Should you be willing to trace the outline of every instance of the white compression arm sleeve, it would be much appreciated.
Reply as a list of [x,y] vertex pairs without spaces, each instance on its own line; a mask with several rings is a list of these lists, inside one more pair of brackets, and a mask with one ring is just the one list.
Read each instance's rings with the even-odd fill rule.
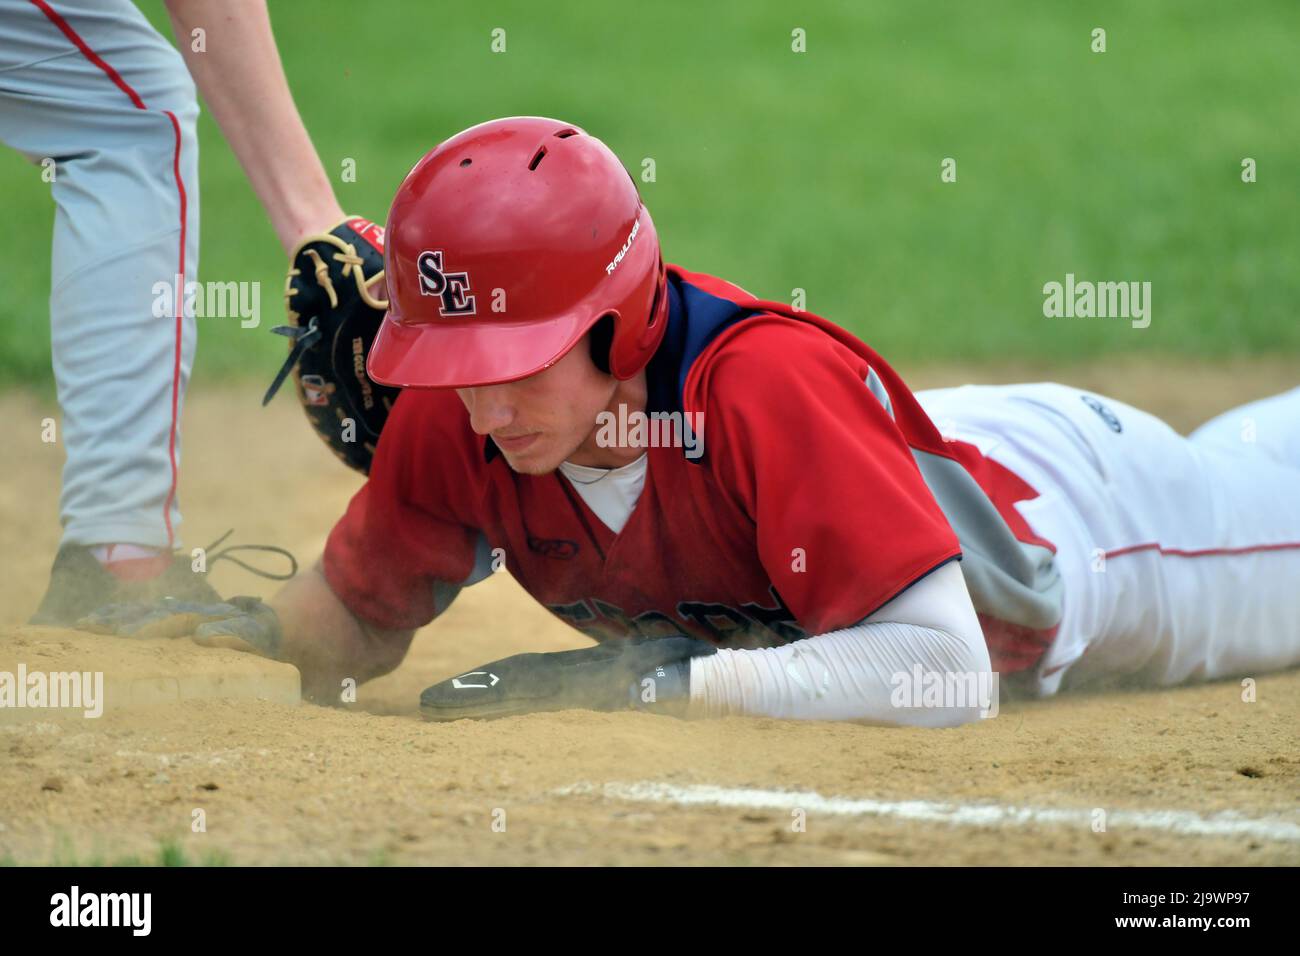
[[[774,648],[721,650],[717,654],[692,659],[689,717],[745,715],[800,719],[859,720],[910,726],[954,726],[978,718],[983,707],[997,704],[969,691],[973,686],[997,694],[990,676],[991,666],[987,647],[958,563],[952,560],[914,584],[857,625]],[[938,699],[918,692],[918,688],[936,680],[956,691]]]

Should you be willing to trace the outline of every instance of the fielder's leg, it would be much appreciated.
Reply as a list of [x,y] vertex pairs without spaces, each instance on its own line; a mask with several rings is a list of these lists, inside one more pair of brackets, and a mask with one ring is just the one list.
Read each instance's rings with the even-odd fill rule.
[[[194,278],[198,254],[197,103],[193,84],[179,54],[152,27],[129,0],[0,0],[0,139],[52,173],[51,192],[56,205],[50,301],[53,358],[66,455],[61,502],[64,548],[120,543],[169,550],[180,542],[176,484],[180,455],[179,418],[195,345],[194,318],[179,313],[176,301],[160,300],[159,289]],[[38,188],[42,177],[33,172],[32,188]]]

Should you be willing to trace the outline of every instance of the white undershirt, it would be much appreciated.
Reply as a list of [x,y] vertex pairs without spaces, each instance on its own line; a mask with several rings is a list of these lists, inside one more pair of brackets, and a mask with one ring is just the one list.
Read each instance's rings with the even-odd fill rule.
[[620,533],[630,516],[643,489],[647,470],[647,457],[644,452],[638,459],[620,468],[608,469],[578,465],[565,461],[560,464],[559,469],[597,517],[616,534]]
[[[910,675],[918,663],[925,674],[988,674],[991,666],[987,647],[958,562],[952,560],[904,590],[861,623],[779,647],[719,651],[714,655],[692,659],[690,716],[742,715],[831,720],[856,719],[915,726],[950,726],[979,718],[980,706],[934,707],[898,706],[900,675]],[[618,469],[603,469],[563,462],[559,469],[596,516],[617,535],[623,529],[644,487],[648,459],[644,456]]]

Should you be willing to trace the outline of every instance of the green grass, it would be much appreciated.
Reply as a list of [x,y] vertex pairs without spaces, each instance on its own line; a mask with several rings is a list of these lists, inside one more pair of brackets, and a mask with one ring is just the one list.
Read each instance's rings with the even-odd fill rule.
[[[229,855],[224,851],[217,849],[204,851],[199,858],[191,858],[176,840],[161,838],[156,853],[143,857],[136,854],[108,859],[97,851],[84,858],[78,856],[68,835],[61,832],[56,841],[56,846],[47,865],[58,867],[139,867],[143,866],[176,867],[202,866],[207,867],[223,867],[232,865]],[[0,857],[0,867],[16,867],[22,865],[11,853],[7,852]]]
[[[571,119],[607,141],[635,174],[646,156],[656,160],[657,182],[641,184],[671,261],[731,278],[760,295],[784,300],[803,287],[808,307],[850,328],[895,361],[1078,358],[1119,351],[1212,357],[1300,349],[1300,162],[1294,130],[1300,107],[1293,38],[1300,32],[1300,8],[1290,0],[1229,5],[1211,0],[1077,4],[1029,2],[819,3],[813,5],[703,4],[678,0],[637,5],[504,3],[450,7],[413,0],[367,5],[321,0],[305,18],[273,5],[287,72],[326,167],[337,179],[344,157],[356,159],[358,182],[336,184],[343,206],[380,220],[401,177],[430,146],[463,127],[494,116],[533,113]],[[202,125],[202,279],[261,281],[263,328],[243,331],[229,320],[202,321],[198,377],[270,376],[284,345],[266,333],[278,310],[282,252],[228,148],[207,114]],[[38,380],[48,375],[48,242],[53,207],[37,170],[8,152],[0,155],[0,180],[11,246],[0,266],[0,380]],[[1068,273],[1095,280],[1152,281],[1153,323],[1138,331],[1122,320],[1043,318],[1041,286]],[[1247,155],[1258,161],[1258,183],[1242,184],[1239,163]],[[957,158],[958,182],[939,182],[942,158]],[[1108,53],[1090,52],[1090,30],[1108,30]],[[507,53],[490,52],[492,28],[507,29]],[[794,27],[806,29],[808,53],[790,52]],[[158,0],[141,3],[155,23],[165,23]]]

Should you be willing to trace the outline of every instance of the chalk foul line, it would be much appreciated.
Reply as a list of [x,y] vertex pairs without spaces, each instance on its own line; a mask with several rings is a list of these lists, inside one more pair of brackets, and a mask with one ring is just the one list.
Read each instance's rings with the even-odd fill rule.
[[[936,822],[950,825],[980,827],[1048,825],[1091,828],[1096,818],[1095,809],[1034,807],[976,803],[952,803],[917,800],[895,801],[825,796],[816,792],[643,782],[610,782],[602,784],[578,783],[554,791],[560,796],[594,796],[608,799],[666,804],[791,811],[797,808],[806,812],[845,816],[879,816],[919,822]],[[1186,810],[1107,810],[1104,818],[1107,832],[1126,829],[1154,830],[1192,836],[1249,837],[1273,841],[1300,842],[1300,824],[1280,817],[1249,817],[1230,811],[1207,816]]]

